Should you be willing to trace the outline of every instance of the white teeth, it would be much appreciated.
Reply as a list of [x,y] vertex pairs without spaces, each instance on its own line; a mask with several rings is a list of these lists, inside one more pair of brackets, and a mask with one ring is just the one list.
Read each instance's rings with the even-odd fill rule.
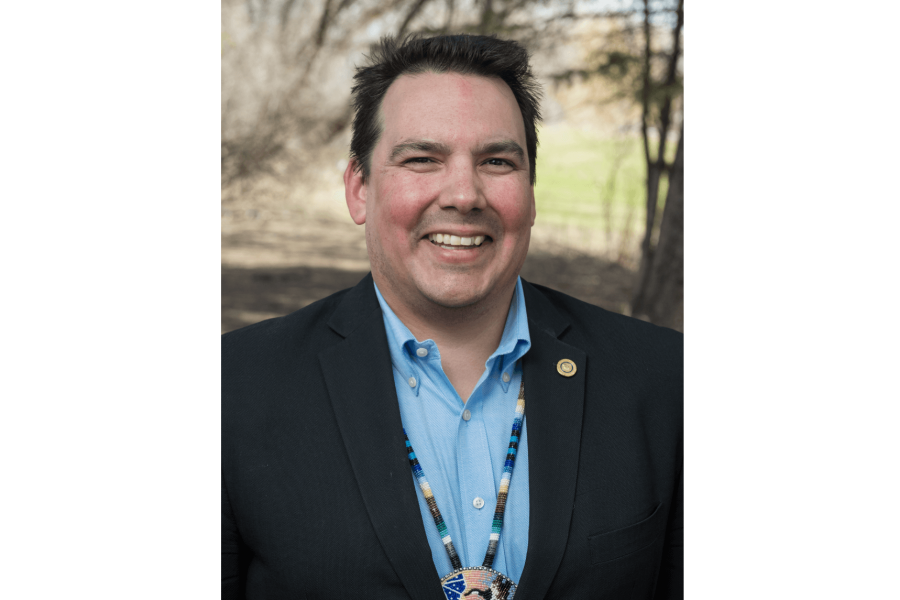
[[457,246],[480,246],[486,238],[485,236],[481,235],[469,237],[464,237],[448,234],[435,233],[433,234],[429,234],[429,240],[437,244]]

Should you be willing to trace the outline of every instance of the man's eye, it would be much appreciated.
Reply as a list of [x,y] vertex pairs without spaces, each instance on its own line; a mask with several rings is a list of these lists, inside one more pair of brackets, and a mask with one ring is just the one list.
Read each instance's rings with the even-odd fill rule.
[[504,159],[492,158],[485,161],[485,164],[496,166],[514,166],[510,162]]
[[418,163],[420,164],[433,162],[430,158],[426,157],[414,157],[403,161],[407,164],[412,163]]

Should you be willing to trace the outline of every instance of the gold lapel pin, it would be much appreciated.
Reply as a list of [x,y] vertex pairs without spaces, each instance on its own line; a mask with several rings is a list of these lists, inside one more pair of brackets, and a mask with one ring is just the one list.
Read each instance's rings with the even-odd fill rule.
[[565,377],[572,377],[576,373],[577,369],[575,364],[572,360],[568,359],[561,359],[557,364],[557,369],[558,373]]

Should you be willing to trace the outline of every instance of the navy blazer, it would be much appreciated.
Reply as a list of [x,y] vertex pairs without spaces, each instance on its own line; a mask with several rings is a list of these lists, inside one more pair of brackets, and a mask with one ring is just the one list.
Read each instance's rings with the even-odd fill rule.
[[[357,598],[435,600],[444,599],[424,529],[434,523],[423,523],[406,454],[386,334],[371,275],[358,284],[284,317],[268,320],[222,336],[222,444],[223,598],[259,600]],[[683,339],[680,333],[606,311],[547,288],[523,283],[532,345],[523,359],[528,405],[530,511],[528,552],[515,600],[562,599],[683,599],[683,508],[682,503]],[[572,378],[559,375],[555,365],[564,358],[574,361],[578,370]]]

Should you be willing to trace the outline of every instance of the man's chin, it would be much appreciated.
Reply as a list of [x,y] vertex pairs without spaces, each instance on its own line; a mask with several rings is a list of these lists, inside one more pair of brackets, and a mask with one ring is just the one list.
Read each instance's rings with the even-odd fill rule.
[[481,295],[468,293],[438,294],[423,292],[422,296],[431,304],[444,309],[465,309],[476,305],[485,298]]
[[497,291],[496,287],[486,288],[474,285],[470,282],[464,282],[441,288],[419,288],[419,292],[428,303],[437,308],[452,310],[459,310],[472,309],[479,306],[487,307],[491,302],[491,298],[499,298],[498,294],[492,293]]

